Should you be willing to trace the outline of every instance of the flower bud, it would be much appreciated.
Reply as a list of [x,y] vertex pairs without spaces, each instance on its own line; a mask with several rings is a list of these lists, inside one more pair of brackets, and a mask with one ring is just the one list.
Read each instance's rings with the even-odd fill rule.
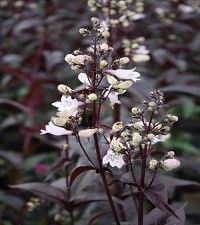
[[109,49],[109,47],[107,43],[104,43],[100,45],[100,50],[103,51],[108,51]]
[[123,57],[119,59],[120,64],[123,64],[121,65],[129,63],[130,59],[127,57]]
[[155,135],[151,133],[147,135],[147,137],[149,140],[153,140],[155,136]]
[[63,84],[59,84],[61,85],[58,85],[57,89],[62,93],[65,94],[72,93],[73,90],[69,87]]
[[172,158],[175,156],[175,152],[173,151],[169,151],[166,156]]
[[125,89],[125,90],[129,88],[133,85],[133,82],[131,81],[127,81],[129,80],[120,82],[112,87],[116,88],[114,89]]
[[110,75],[106,75],[107,80],[109,84],[114,85],[116,85],[118,82],[118,80],[112,76]]
[[155,107],[156,105],[156,103],[152,101],[151,102],[150,101],[148,105],[150,106],[148,107]]
[[101,33],[104,38],[106,38],[110,36],[110,35],[109,31],[104,31]]
[[141,110],[139,108],[135,107],[134,106],[131,110],[134,115],[137,116],[141,114]]
[[108,64],[106,60],[101,60],[100,63],[100,68],[103,68],[107,66]]
[[79,131],[79,133],[78,133],[80,137],[82,137],[86,138],[91,136],[99,130],[96,128],[92,129],[87,129]]
[[158,161],[156,159],[152,159],[151,161],[150,159],[149,168],[150,169],[155,169],[158,164]]
[[87,96],[90,101],[96,101],[97,99],[97,95],[94,93],[92,93]]
[[64,126],[66,124],[67,120],[67,118],[61,117],[52,117],[51,120],[56,126]]
[[172,158],[174,159],[167,159],[161,162],[161,164],[162,168],[166,171],[170,171],[179,167],[180,165],[180,161],[176,159]]
[[65,61],[70,64],[70,65],[74,63],[75,56],[72,54],[67,54],[65,57]]
[[88,33],[88,30],[84,28],[80,28],[79,31],[80,34],[84,35]]
[[124,122],[120,121],[118,122],[117,122],[113,124],[112,129],[113,131],[117,132],[123,129],[123,123]]
[[138,146],[142,140],[142,137],[139,133],[135,132],[132,134],[132,145],[134,146]]

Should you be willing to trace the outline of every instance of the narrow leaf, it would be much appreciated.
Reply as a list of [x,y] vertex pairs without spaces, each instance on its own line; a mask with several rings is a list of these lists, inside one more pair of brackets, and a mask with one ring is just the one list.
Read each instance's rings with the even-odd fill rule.
[[70,179],[70,186],[71,186],[77,177],[78,176],[82,173],[90,170],[95,170],[95,167],[91,166],[81,166],[76,168],[75,168],[72,173]]

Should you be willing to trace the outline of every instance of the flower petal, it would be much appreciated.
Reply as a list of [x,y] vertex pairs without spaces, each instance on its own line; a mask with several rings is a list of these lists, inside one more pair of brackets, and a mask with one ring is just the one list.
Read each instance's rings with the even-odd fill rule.
[[48,124],[48,125],[45,126],[45,130],[41,130],[41,134],[48,134],[46,133],[52,134],[57,136],[64,135],[69,135],[73,133],[72,131],[68,130],[64,129],[66,128],[56,126],[56,124],[55,126],[51,120]]

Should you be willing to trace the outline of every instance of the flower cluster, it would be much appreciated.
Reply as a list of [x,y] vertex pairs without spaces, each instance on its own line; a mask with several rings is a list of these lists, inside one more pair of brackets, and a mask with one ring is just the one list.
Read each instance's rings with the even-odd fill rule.
[[[48,125],[46,125],[45,130],[41,130],[41,134],[49,133],[55,135],[78,135],[84,137],[92,136],[94,132],[100,132],[102,127],[91,127],[86,131],[81,133],[76,129],[78,124],[81,122],[81,116],[84,111],[90,110],[93,103],[101,105],[108,99],[110,99],[111,105],[119,104],[121,103],[118,97],[118,95],[125,93],[127,89],[131,87],[133,83],[139,80],[140,74],[133,69],[123,69],[121,68],[129,62],[129,57],[124,57],[115,59],[113,55],[113,48],[108,45],[106,39],[109,35],[108,28],[106,22],[92,17],[92,29],[80,28],[79,33],[85,38],[92,41],[92,44],[88,47],[86,52],[82,52],[79,50],[74,51],[73,54],[66,54],[65,60],[71,67],[74,70],[79,70],[78,79],[82,84],[83,88],[74,90],[65,84],[59,84],[58,89],[62,94],[61,101],[54,102],[52,105],[56,107],[58,111],[55,117],[52,118]],[[65,126],[70,127],[68,131]]]
[[[126,155],[130,157],[135,153],[139,151],[145,151],[145,153],[149,155],[153,152],[155,144],[159,142],[163,142],[170,137],[170,128],[173,124],[173,123],[178,121],[178,117],[171,114],[163,114],[163,95],[160,91],[156,91],[150,93],[150,101],[143,101],[143,108],[133,107],[132,110],[132,115],[131,120],[128,124],[124,125],[122,121],[115,123],[112,128],[110,147],[107,154],[103,159],[103,163],[110,163],[111,166],[116,166],[120,169],[125,163],[124,159]],[[152,159],[149,166],[152,170],[159,165],[165,170],[169,171],[179,166],[180,162],[172,156],[170,151],[165,158],[158,163],[156,159]]]
[[87,2],[89,7],[92,12],[94,12],[98,10],[102,10],[103,13],[105,18],[108,18],[110,26],[115,27],[118,25],[122,25],[123,27],[127,27],[130,25],[131,21],[136,21],[141,19],[144,18],[144,14],[142,13],[144,10],[144,5],[142,1],[143,0],[137,0],[134,6],[134,4],[133,0],[122,0],[118,1],[114,0],[103,0],[105,1],[99,0],[88,0]]
[[133,40],[123,39],[122,42],[124,50],[125,55],[131,58],[133,62],[137,63],[141,62],[145,62],[150,60],[149,51],[143,43],[144,43],[145,39],[144,37],[139,37]]

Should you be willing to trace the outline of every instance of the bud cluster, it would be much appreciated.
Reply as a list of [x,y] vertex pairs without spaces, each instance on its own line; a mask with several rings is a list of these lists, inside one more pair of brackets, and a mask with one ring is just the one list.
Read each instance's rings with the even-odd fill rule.
[[110,26],[115,27],[118,25],[122,25],[123,27],[127,27],[130,25],[131,21],[136,21],[141,19],[144,18],[144,14],[141,13],[144,11],[144,5],[142,0],[137,0],[134,6],[134,4],[133,0],[119,0],[121,1],[113,0],[107,0],[103,1],[99,0],[87,0],[88,5],[91,11],[94,12],[98,10],[102,11],[104,18],[109,18],[109,22]]
[[143,43],[144,43],[145,39],[144,37],[139,37],[133,40],[124,39],[123,38],[122,43],[124,50],[125,55],[131,58],[134,63],[146,62],[150,60],[149,51]]

